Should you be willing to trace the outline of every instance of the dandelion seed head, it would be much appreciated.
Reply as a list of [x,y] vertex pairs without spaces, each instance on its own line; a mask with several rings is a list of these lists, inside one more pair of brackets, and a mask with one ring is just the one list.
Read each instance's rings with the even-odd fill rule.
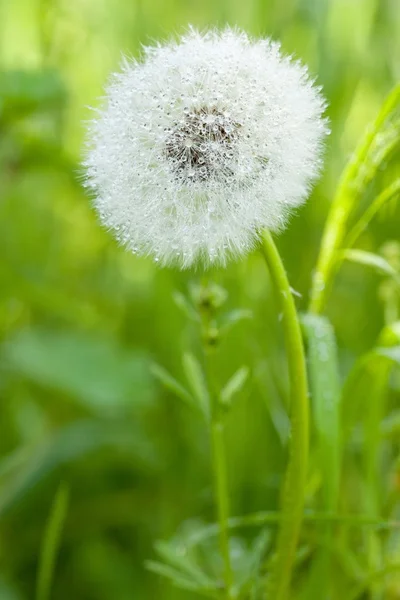
[[305,200],[320,170],[322,143],[328,129],[323,115],[325,103],[319,89],[315,87],[304,66],[281,53],[279,45],[271,40],[253,40],[244,33],[231,29],[201,33],[192,29],[177,41],[146,48],[142,62],[126,61],[121,72],[114,75],[107,89],[103,105],[90,125],[85,165],[87,186],[91,190],[101,220],[132,252],[149,255],[162,264],[177,264],[185,269],[196,262],[225,264],[228,258],[243,255],[253,247],[262,228],[277,230],[283,227],[291,210]]

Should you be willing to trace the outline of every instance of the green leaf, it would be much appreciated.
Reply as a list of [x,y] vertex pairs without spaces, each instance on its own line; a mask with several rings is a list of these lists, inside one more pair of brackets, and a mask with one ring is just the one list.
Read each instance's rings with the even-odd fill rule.
[[258,534],[253,542],[251,547],[242,558],[241,580],[239,584],[240,588],[240,593],[244,598],[257,582],[260,569],[262,562],[265,557],[268,548],[271,542],[271,533],[268,529],[264,529]]
[[371,267],[376,270],[379,274],[397,278],[398,275],[395,269],[383,257],[373,253],[356,249],[349,249],[340,253],[339,255],[342,259],[367,266]]
[[220,333],[226,333],[235,325],[240,322],[244,320],[253,319],[253,314],[250,310],[246,309],[235,309],[223,315],[221,319],[220,328]]
[[173,292],[173,299],[177,307],[180,308],[185,315],[187,317],[191,320],[196,322],[200,322],[200,316],[184,295],[178,291]]
[[174,394],[184,402],[192,407],[196,406],[196,402],[189,392],[163,367],[157,364],[153,364],[150,369],[155,378],[168,390]]
[[6,365],[20,378],[22,374],[29,380],[48,389],[65,393],[76,399],[87,409],[105,417],[116,416],[129,412],[134,408],[147,405],[153,399],[154,391],[147,361],[143,355],[129,351],[117,345],[114,340],[103,337],[86,335],[77,331],[54,331],[37,328],[21,331],[4,346],[4,357]]
[[66,516],[68,504],[69,494],[68,488],[65,484],[61,484],[56,494],[47,525],[44,537],[39,563],[39,567],[36,594],[36,600],[49,600],[55,565],[56,558],[61,538],[62,530]]
[[248,378],[249,374],[249,370],[247,366],[243,366],[237,370],[229,380],[223,388],[220,393],[220,399],[221,403],[228,407],[231,404],[233,396],[238,393],[242,390]]
[[191,579],[201,586],[211,587],[215,585],[215,582],[202,571],[200,567],[196,564],[188,552],[186,546],[182,544],[176,545],[172,542],[168,542],[158,541],[155,546],[156,551],[165,562],[178,569]]
[[197,402],[200,409],[207,420],[210,414],[210,399],[204,374],[201,366],[197,359],[190,353],[185,353],[183,356],[183,366],[186,377],[192,392]]
[[340,422],[340,385],[338,363],[338,355],[335,337],[333,329],[327,318],[309,314],[303,317],[303,323],[307,334],[310,378],[314,419],[318,437],[318,443],[320,451],[320,468],[324,476],[323,480],[324,490],[324,505],[327,510],[335,510],[338,502],[341,455]]
[[173,584],[182,589],[193,591],[210,598],[220,598],[220,592],[214,587],[201,586],[193,581],[193,579],[188,578],[179,571],[165,564],[154,561],[146,561],[146,567],[153,572],[166,578],[170,579]]

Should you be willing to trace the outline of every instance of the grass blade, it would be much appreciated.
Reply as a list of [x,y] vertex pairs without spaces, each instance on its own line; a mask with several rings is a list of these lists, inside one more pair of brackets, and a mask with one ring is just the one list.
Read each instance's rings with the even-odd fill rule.
[[398,274],[395,269],[391,266],[387,260],[381,256],[373,253],[357,249],[349,249],[340,253],[339,258],[355,263],[372,267],[378,274],[396,278]]
[[308,346],[310,381],[314,417],[318,439],[321,472],[324,472],[324,508],[329,511],[336,510],[338,502],[341,455],[340,424],[340,387],[336,341],[332,327],[327,318],[313,315],[306,315],[303,319],[308,341]]
[[325,228],[316,270],[314,275],[310,303],[310,312],[320,313],[324,306],[331,281],[337,267],[336,254],[341,245],[345,235],[345,231],[348,219],[353,210],[356,199],[364,189],[362,185],[356,185],[360,171],[367,159],[376,137],[400,102],[400,84],[395,86],[384,103],[377,117],[363,139],[345,168],[340,181]]
[[375,199],[364,213],[353,227],[346,238],[344,246],[349,248],[353,246],[360,236],[368,226],[369,224],[379,211],[393,198],[400,193],[400,179],[396,179],[393,183],[384,189]]
[[[313,415],[317,437],[317,462],[322,478],[322,501],[323,509],[333,513],[338,509],[341,457],[341,448],[339,416],[340,410],[340,387],[338,363],[338,355],[333,328],[327,318],[313,315],[307,315],[302,319],[308,343],[309,372]],[[332,524],[326,523],[322,530],[322,535],[324,542],[317,551],[305,585],[306,597],[315,597],[321,581],[326,581],[328,586],[332,585],[329,576],[332,555],[331,550],[333,530]],[[326,592],[329,596],[332,592],[331,587],[327,587]]]
[[59,487],[53,503],[46,528],[40,555],[36,594],[36,600],[49,600],[51,588],[53,580],[56,559],[59,548],[63,526],[67,512],[69,496],[69,490],[66,484],[62,483]]

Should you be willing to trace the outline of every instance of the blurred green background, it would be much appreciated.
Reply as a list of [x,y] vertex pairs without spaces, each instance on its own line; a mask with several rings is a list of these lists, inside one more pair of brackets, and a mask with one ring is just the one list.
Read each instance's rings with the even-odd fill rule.
[[[126,253],[102,230],[83,190],[80,164],[85,125],[111,71],[117,70],[122,54],[138,56],[141,45],[161,40],[187,26],[236,25],[257,36],[268,35],[281,40],[284,50],[304,60],[328,97],[332,133],[327,144],[325,173],[306,206],[300,210],[278,242],[293,286],[301,295],[297,304],[304,310],[323,226],[341,169],[394,82],[400,79],[400,0],[121,0],[0,0],[0,567],[0,600],[34,600],[40,549],[54,498],[61,481],[69,487],[69,502],[55,573],[52,598],[62,600],[190,599],[196,595],[179,590],[145,568],[144,561],[154,557],[154,541],[171,537],[184,521],[189,529],[197,522],[213,522],[214,516],[207,433],[200,419],[162,387],[151,375],[150,365],[157,361],[183,382],[182,352],[199,350],[199,334],[174,299],[199,277],[196,273],[164,269]],[[232,514],[277,509],[286,456],[288,421],[285,405],[287,382],[278,311],[263,261],[257,252],[243,261],[211,275],[229,293],[226,308],[251,310],[252,317],[237,324],[222,342],[216,357],[221,385],[239,367],[248,365],[251,375],[234,406],[227,423]],[[384,323],[379,277],[372,271],[349,264],[336,280],[328,310],[338,338],[342,373],[374,345]],[[311,549],[298,577],[296,597],[309,599],[344,598],[361,576],[369,539],[359,530],[341,535],[343,552],[333,565],[336,596],[311,583],[316,556],[314,528],[307,537]],[[366,511],[365,473],[360,465],[363,445],[349,446],[340,503],[345,510]],[[376,473],[376,487],[385,519],[398,512],[399,473],[394,442],[383,473]],[[375,221],[363,238],[363,247],[377,252],[386,239],[399,241],[399,213],[395,206],[390,215]],[[356,598],[400,598],[400,577],[392,577],[384,591],[366,591]],[[309,492],[311,506],[322,475],[311,464]],[[395,532],[387,538],[392,558],[400,560],[399,536]],[[387,406],[396,407],[399,397],[399,381],[393,377]],[[364,389],[354,416],[355,424],[369,402]],[[245,534],[244,546],[255,531]]]

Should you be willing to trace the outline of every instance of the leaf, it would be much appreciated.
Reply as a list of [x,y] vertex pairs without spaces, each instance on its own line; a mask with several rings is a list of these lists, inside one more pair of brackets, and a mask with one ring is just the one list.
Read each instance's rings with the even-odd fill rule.
[[[304,316],[302,321],[307,335],[310,382],[313,414],[317,436],[318,451],[317,452],[319,469],[322,476],[322,493],[324,509],[330,512],[334,512],[338,509],[340,484],[340,474],[342,454],[340,427],[340,382],[338,360],[338,353],[334,331],[332,325],[326,317],[308,314]],[[332,594],[331,585],[329,578],[331,555],[326,547],[321,547],[317,551],[306,579],[305,588],[307,597],[314,597],[316,592],[319,588],[321,580],[326,582],[326,591],[328,596]],[[331,525],[327,523],[322,532],[324,541],[328,546],[331,542],[333,534]]]
[[157,364],[153,364],[150,368],[151,372],[154,376],[163,386],[174,394],[179,398],[192,407],[197,405],[196,404],[194,399],[191,395],[169,372],[163,367]]
[[173,542],[168,542],[158,541],[155,546],[156,550],[162,559],[167,563],[183,572],[192,580],[202,586],[211,587],[215,585],[215,582],[200,569],[191,558],[184,544],[180,544],[175,547]]
[[50,597],[50,593],[56,558],[60,542],[62,530],[64,523],[67,511],[69,496],[69,492],[68,488],[65,484],[61,484],[56,494],[47,525],[43,541],[39,564],[39,569],[37,583],[36,600],[48,600]]
[[185,315],[187,317],[191,320],[196,322],[200,322],[200,317],[194,308],[183,294],[176,290],[173,294],[173,299],[177,307],[180,308]]
[[245,309],[236,309],[227,313],[222,317],[220,325],[220,329],[221,333],[226,333],[235,325],[243,320],[252,319],[253,315],[252,311]]
[[38,328],[20,332],[4,346],[4,357],[9,369],[20,377],[22,375],[33,382],[51,390],[63,392],[73,397],[90,410],[104,417],[116,416],[131,411],[132,407],[145,406],[152,400],[154,391],[146,358],[141,354],[129,351],[119,346],[111,339],[88,335],[75,331],[55,331]]
[[249,370],[247,366],[243,366],[238,369],[228,381],[221,391],[220,394],[220,400],[223,405],[228,406],[231,404],[233,396],[238,393],[242,390],[248,378],[249,374]]
[[349,249],[340,253],[339,256],[343,259],[374,268],[378,273],[392,277],[397,277],[398,275],[395,269],[383,257],[373,253],[355,249]]
[[244,564],[242,570],[242,575],[240,585],[240,592],[242,596],[246,597],[245,594],[249,592],[256,583],[261,565],[271,541],[271,533],[268,529],[264,529],[258,534],[253,542],[251,547],[243,558],[245,558]]
[[336,510],[338,499],[341,456],[340,422],[340,385],[338,363],[338,355],[335,337],[333,329],[327,318],[308,314],[303,317],[303,323],[307,334],[309,362],[310,380],[313,402],[313,411],[321,457],[320,469],[324,476],[323,482],[324,490],[324,505],[327,510]]
[[207,420],[208,420],[210,413],[210,399],[207,387],[207,385],[202,368],[200,364],[194,356],[190,353],[185,353],[183,356],[183,365],[184,371],[192,392],[197,402],[200,409]]
[[220,592],[214,587],[201,586],[193,581],[192,579],[186,577],[179,571],[170,567],[170,566],[154,561],[146,561],[146,567],[153,572],[169,579],[178,587],[190,591],[194,591],[207,597],[216,598],[220,598]]

